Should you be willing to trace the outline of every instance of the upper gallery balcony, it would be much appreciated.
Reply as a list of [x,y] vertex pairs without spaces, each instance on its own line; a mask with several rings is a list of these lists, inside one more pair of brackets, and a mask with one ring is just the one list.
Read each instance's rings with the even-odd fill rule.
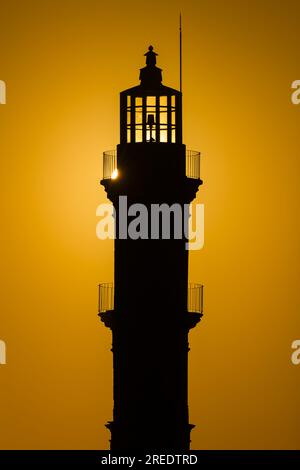
[[[196,180],[200,180],[200,152],[191,150],[186,150],[185,162],[186,174],[187,178],[190,178]],[[117,150],[111,150],[103,152],[103,179],[115,179],[118,177],[117,158]]]

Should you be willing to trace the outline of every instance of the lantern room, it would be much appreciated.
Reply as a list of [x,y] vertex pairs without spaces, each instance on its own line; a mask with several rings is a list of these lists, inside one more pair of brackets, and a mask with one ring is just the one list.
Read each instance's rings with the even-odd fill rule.
[[156,143],[167,144],[182,144],[182,102],[181,93],[174,89],[162,85],[162,70],[156,66],[156,54],[151,45],[146,55],[146,66],[140,70],[140,85],[121,92],[120,97],[120,144]]

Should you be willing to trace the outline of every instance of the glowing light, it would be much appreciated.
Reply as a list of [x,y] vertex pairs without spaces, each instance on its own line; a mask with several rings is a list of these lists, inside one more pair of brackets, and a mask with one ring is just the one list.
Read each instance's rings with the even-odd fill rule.
[[116,169],[112,172],[111,177],[111,179],[116,179],[118,176],[118,169]]
[[167,134],[167,130],[161,130],[160,135],[160,142],[167,143],[168,141]]

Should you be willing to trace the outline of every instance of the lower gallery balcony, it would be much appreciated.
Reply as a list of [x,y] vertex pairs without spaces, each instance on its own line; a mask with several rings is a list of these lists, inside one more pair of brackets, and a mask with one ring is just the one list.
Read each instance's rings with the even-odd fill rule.
[[[194,283],[190,283],[188,287],[187,298],[187,311],[190,315],[195,317],[199,321],[203,314],[203,285]],[[114,311],[114,285],[111,281],[111,283],[103,283],[99,284],[98,299],[98,313],[102,320],[105,322],[106,315]]]

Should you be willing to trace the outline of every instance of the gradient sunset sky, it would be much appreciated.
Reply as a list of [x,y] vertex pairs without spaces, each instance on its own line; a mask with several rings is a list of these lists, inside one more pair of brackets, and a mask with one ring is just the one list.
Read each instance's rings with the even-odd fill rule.
[[102,151],[115,148],[119,140],[119,92],[139,83],[139,68],[144,66],[144,55],[150,43],[154,46],[165,85],[179,88],[178,31],[179,11],[183,16],[183,50],[184,142],[188,148],[202,151],[201,176],[204,181],[195,202],[205,203],[205,247],[190,254],[190,281],[205,284],[204,319],[190,336],[189,399],[193,449],[253,449],[300,448],[300,367],[291,364],[291,342],[300,338],[299,238],[300,162],[299,139],[300,107],[291,103],[291,83],[300,77],[299,37],[300,25],[300,3],[296,0],[216,0],[154,1],[48,0],[11,0],[0,5],[0,77],[7,85],[7,105],[0,105],[1,273],[0,338],[7,344],[7,365],[0,367],[0,449],[108,449],[109,431],[103,426],[112,416],[112,371],[111,334],[97,318],[97,284],[113,280],[113,242],[96,239],[96,208],[102,202],[108,202],[99,181],[102,175]]

